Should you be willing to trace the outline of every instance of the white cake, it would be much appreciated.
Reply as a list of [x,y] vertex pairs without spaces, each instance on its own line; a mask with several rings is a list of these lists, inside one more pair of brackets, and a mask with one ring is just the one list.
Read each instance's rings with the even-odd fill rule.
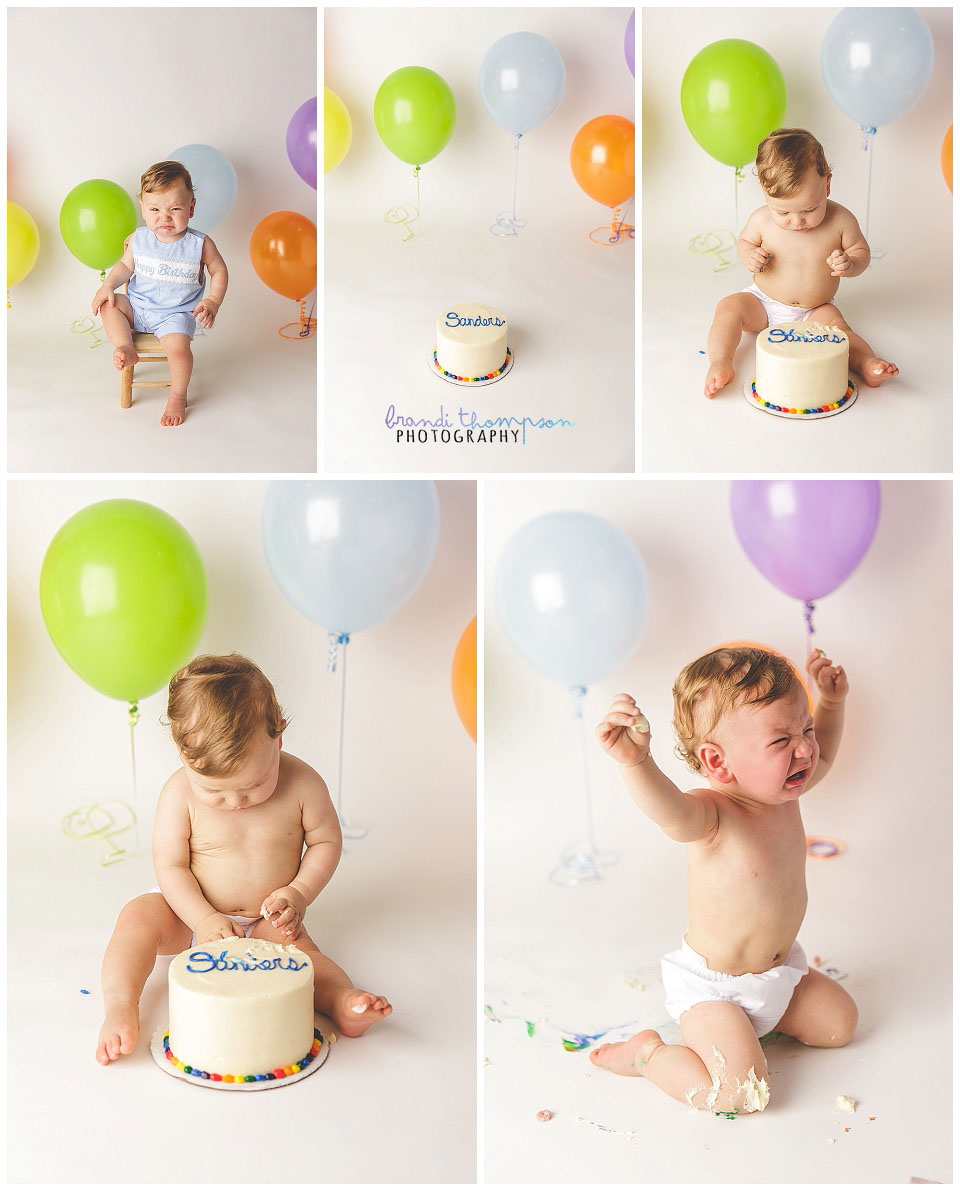
[[756,378],[754,384],[754,396],[761,403],[779,412],[804,413],[824,412],[847,397],[848,390],[849,342],[845,333],[839,328],[809,321],[777,324],[761,332],[756,341]]
[[507,321],[504,315],[489,305],[476,302],[465,302],[449,308],[439,315],[436,326],[435,367],[442,373],[455,380],[473,382],[495,379],[496,374],[503,372],[508,362]]
[[236,937],[194,947],[174,957],[169,968],[169,1028],[165,1046],[168,1060],[205,1077],[222,1079],[279,1078],[315,1051],[313,1004],[313,967],[308,957],[298,948]]

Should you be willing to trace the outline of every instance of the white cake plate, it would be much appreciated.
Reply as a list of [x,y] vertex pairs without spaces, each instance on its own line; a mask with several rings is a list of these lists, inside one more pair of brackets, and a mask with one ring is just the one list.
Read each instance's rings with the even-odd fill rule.
[[508,359],[505,369],[498,375],[490,379],[472,380],[463,380],[445,375],[435,365],[432,350],[428,358],[428,365],[431,373],[445,382],[469,388],[478,388],[496,383],[503,379],[512,369],[514,362],[514,353],[508,346]]
[[315,1037],[319,1032],[321,1040],[321,1047],[317,1055],[308,1066],[300,1071],[281,1078],[238,1083],[228,1083],[207,1079],[184,1072],[175,1067],[166,1059],[163,1046],[164,1027],[158,1027],[151,1039],[150,1050],[156,1062],[165,1073],[190,1084],[220,1091],[253,1092],[283,1087],[306,1078],[323,1065],[330,1051],[330,1041],[320,1031],[315,1018]]
[[752,388],[753,381],[748,381],[743,384],[742,391],[745,398],[750,407],[758,410],[762,413],[797,421],[817,420],[841,414],[850,408],[856,400],[858,395],[858,386],[852,378],[848,378],[848,388],[852,389],[843,405],[839,409],[825,411],[821,410],[810,413],[799,413],[795,414],[784,410],[773,410],[759,404],[753,395]]

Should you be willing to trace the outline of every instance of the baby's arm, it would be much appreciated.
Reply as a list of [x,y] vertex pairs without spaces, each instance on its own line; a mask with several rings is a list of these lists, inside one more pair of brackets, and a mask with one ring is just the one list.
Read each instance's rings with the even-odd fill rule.
[[293,939],[297,937],[307,906],[312,903],[329,881],[338,865],[342,850],[342,833],[338,817],[324,781],[315,771],[305,766],[306,774],[298,779],[305,847],[296,877],[287,886],[279,888],[265,898],[260,912],[277,930]]
[[106,303],[112,306],[116,304],[115,290],[131,279],[135,271],[129,236],[124,243],[124,250],[121,259],[110,271],[96,293],[92,302],[92,309],[95,316],[101,307]]
[[603,722],[595,730],[600,745],[620,764],[622,775],[633,802],[672,839],[679,842],[692,842],[704,839],[715,833],[719,825],[719,817],[716,805],[708,791],[684,793],[659,770],[650,754],[650,738],[649,725],[630,695],[617,695]]
[[206,236],[203,243],[201,261],[206,268],[210,279],[210,292],[197,305],[192,313],[204,328],[208,329],[213,326],[226,292],[228,281],[228,272],[222,257],[211,238]]
[[862,274],[870,264],[871,256],[869,247],[855,217],[851,212],[844,210],[841,216],[840,228],[841,238],[841,247],[830,255],[826,262],[831,269],[831,276],[849,278]]
[[219,913],[205,898],[190,868],[190,821],[186,805],[178,790],[180,775],[176,774],[168,780],[160,794],[155,816],[153,835],[153,859],[155,872],[164,898],[179,918],[196,933],[198,943],[243,934],[242,929],[227,916]]
[[762,234],[759,217],[762,212],[756,211],[749,217],[745,226],[738,239],[737,248],[739,258],[750,273],[755,274],[762,272],[770,259],[770,255],[762,247]]
[[816,736],[820,749],[820,759],[815,774],[807,786],[808,790],[825,776],[837,754],[843,729],[845,700],[849,689],[845,671],[819,650],[814,650],[806,661],[806,668],[816,685],[819,697],[814,717]]

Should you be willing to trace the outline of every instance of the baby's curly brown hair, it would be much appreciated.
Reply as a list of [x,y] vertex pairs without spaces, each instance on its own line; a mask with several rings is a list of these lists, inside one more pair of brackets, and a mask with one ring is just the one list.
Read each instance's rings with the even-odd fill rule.
[[829,177],[833,171],[827,162],[823,148],[817,139],[806,130],[783,128],[774,131],[759,144],[756,159],[756,173],[762,189],[771,198],[788,198],[798,191],[807,175],[813,169],[821,179]]
[[724,714],[739,704],[766,704],[803,688],[795,670],[786,658],[772,651],[752,646],[724,646],[700,657],[683,668],[673,687],[675,731],[679,742],[674,752],[693,772],[703,773],[703,767],[697,755],[698,747],[709,737]]
[[264,730],[271,739],[280,736],[288,724],[271,683],[255,663],[237,652],[224,656],[200,655],[182,667],[170,680],[166,721],[171,729],[171,735],[183,761],[192,769],[214,778],[229,776],[241,768],[258,733]]
[[145,193],[158,194],[179,182],[183,183],[190,194],[195,195],[194,189],[190,173],[181,163],[173,161],[162,161],[151,166],[141,175],[139,198]]

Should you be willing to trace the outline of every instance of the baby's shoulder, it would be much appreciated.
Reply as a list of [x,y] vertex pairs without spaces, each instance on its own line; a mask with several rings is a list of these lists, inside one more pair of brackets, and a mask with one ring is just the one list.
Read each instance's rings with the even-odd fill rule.
[[831,199],[827,199],[825,221],[835,220],[842,222],[856,222],[856,218],[852,212],[847,208]]
[[283,788],[293,790],[299,793],[309,793],[313,791],[326,791],[326,784],[316,770],[303,760],[285,751],[281,751],[279,781]]

